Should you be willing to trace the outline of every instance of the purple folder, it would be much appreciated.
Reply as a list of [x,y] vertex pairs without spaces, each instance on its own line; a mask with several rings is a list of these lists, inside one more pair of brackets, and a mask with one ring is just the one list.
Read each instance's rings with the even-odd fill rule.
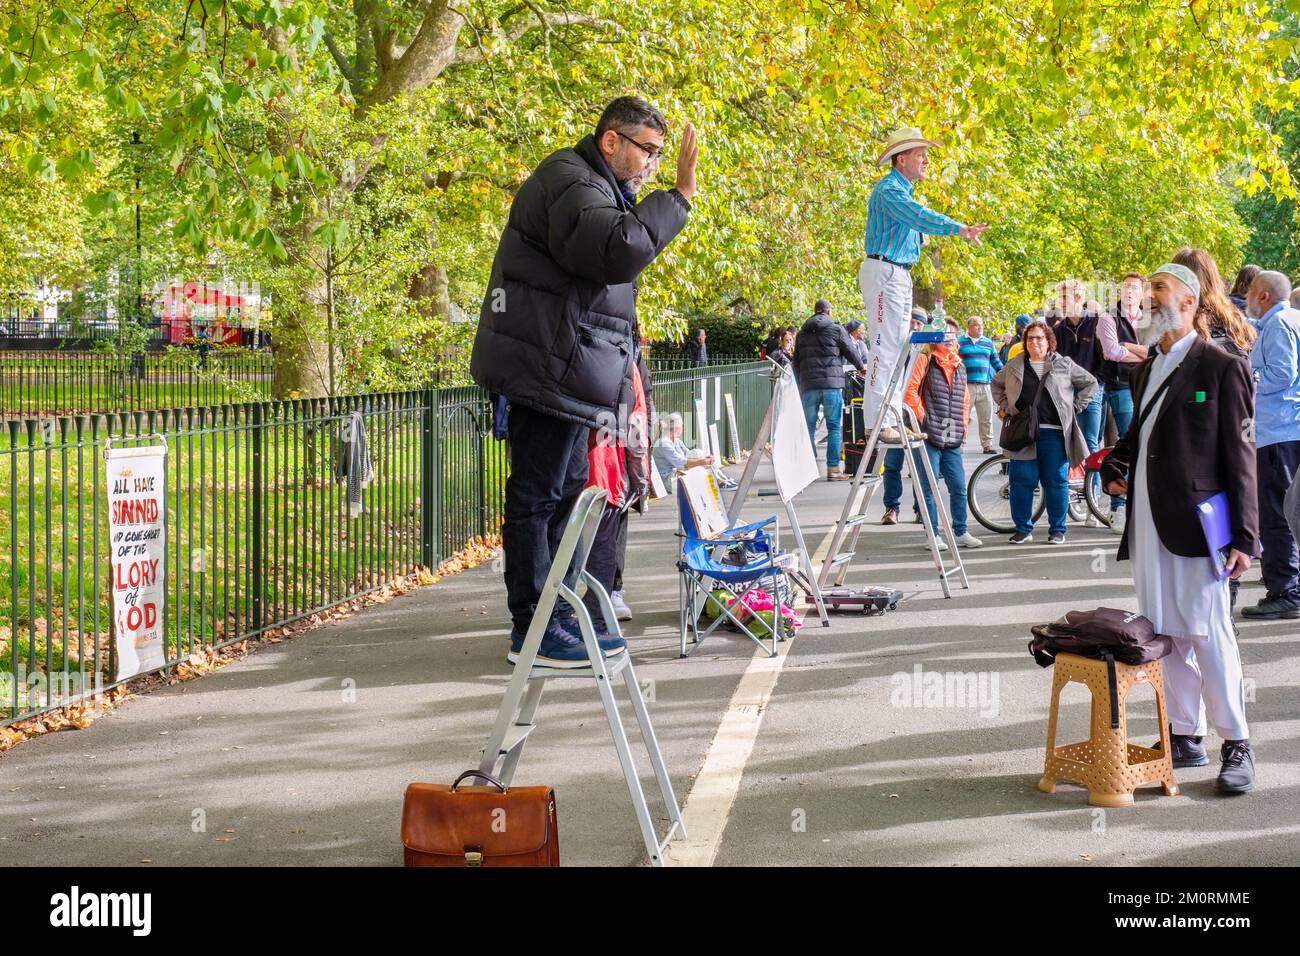
[[1230,552],[1230,544],[1232,536],[1228,500],[1225,492],[1220,492],[1198,505],[1198,515],[1207,544],[1211,561],[1218,580],[1225,580],[1230,575],[1226,565]]

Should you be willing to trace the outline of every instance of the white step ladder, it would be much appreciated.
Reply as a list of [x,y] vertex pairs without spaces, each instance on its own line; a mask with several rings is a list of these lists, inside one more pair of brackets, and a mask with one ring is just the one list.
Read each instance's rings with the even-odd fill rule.
[[[910,438],[910,430],[920,431],[914,411],[901,401],[902,387],[909,380],[919,352],[926,345],[944,342],[945,332],[921,331],[911,333],[908,348],[901,351],[890,378],[886,392],[887,400],[880,404],[839,519],[834,528],[829,547],[818,577],[818,583],[821,588],[842,586],[849,565],[853,559],[875,490],[883,483],[883,476],[877,473],[866,475],[888,414],[892,410],[896,416],[903,441],[901,448],[940,584],[945,598],[952,598],[949,576],[958,575],[963,589],[970,587],[946,505],[938,485],[922,440]],[[947,568],[938,547],[937,530],[932,525],[919,476],[913,464],[920,461],[934,498],[941,529],[954,563],[952,568]]]
[[[594,680],[602,703],[651,866],[663,866],[663,850],[673,839],[687,836],[681,813],[650,719],[629,649],[609,656],[601,653],[591,615],[576,591],[579,581],[595,591],[609,635],[622,635],[608,593],[585,568],[607,496],[602,489],[588,488],[581,493],[570,515],[490,737],[478,771],[496,776],[508,788],[529,735],[537,726],[536,717],[546,680],[560,678]],[[544,630],[560,598],[571,606],[579,623],[591,666],[574,669],[560,669],[535,664]],[[614,693],[613,679],[621,674],[671,823],[665,837],[659,838],[647,804]]]

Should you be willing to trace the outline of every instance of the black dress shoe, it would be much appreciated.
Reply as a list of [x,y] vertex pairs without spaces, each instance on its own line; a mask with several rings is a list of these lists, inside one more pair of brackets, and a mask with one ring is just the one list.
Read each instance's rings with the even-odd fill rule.
[[[1204,738],[1200,736],[1181,735],[1170,733],[1172,764],[1174,768],[1185,768],[1205,766],[1209,761],[1203,742]],[[1157,741],[1153,747],[1157,750],[1161,750],[1161,742]]]
[[1300,619],[1300,602],[1289,596],[1280,595],[1271,598],[1267,597],[1256,605],[1243,607],[1242,612],[1243,617],[1254,619]]
[[1222,793],[1247,793],[1254,789],[1254,768],[1253,751],[1248,740],[1224,741],[1221,751],[1222,764],[1217,780],[1217,789]]

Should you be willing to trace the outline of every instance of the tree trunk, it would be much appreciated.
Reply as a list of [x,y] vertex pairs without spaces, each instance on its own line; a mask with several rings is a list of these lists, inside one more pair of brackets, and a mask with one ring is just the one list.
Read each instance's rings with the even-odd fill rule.
[[314,288],[295,290],[275,290],[272,343],[274,360],[273,390],[277,397],[323,397],[331,392],[331,358],[334,364],[334,390],[342,388],[342,366],[334,334],[331,329],[325,278],[314,264],[291,253],[286,273],[300,276],[308,267],[315,272]]
[[413,277],[408,290],[408,296],[419,304],[422,315],[427,318],[443,322],[449,321],[451,314],[451,304],[449,294],[449,280],[446,270],[437,264],[431,263],[422,267]]

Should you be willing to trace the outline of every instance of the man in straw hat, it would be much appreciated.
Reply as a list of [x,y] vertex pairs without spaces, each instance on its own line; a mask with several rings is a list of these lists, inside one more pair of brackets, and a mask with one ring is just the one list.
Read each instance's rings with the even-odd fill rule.
[[1130,375],[1136,417],[1102,468],[1108,493],[1128,496],[1130,513],[1116,558],[1131,558],[1139,610],[1161,634],[1172,636],[1175,649],[1163,659],[1174,767],[1196,767],[1209,763],[1204,743],[1208,718],[1223,739],[1218,788],[1223,793],[1245,793],[1254,787],[1254,758],[1246,720],[1243,672],[1233,630],[1227,579],[1219,577],[1198,517],[1198,505],[1223,492],[1231,538],[1225,557],[1225,570],[1235,579],[1248,570],[1259,539],[1255,454],[1248,427],[1254,413],[1253,385],[1247,364],[1198,336],[1193,328],[1201,291],[1196,274],[1180,264],[1165,264],[1150,275],[1151,319],[1141,331],[1144,344],[1158,346]]
[[[966,226],[921,204],[912,196],[915,183],[925,178],[930,165],[929,149],[938,145],[924,138],[918,128],[902,128],[891,135],[876,165],[892,164],[891,171],[876,184],[869,200],[864,259],[858,276],[866,307],[871,354],[864,399],[864,417],[869,426],[874,422],[882,403],[893,406],[903,383],[899,382],[894,395],[886,396],[889,380],[908,335],[908,318],[912,303],[912,269],[920,255],[924,235],[959,235],[977,244],[988,225]],[[901,436],[892,417],[888,415],[879,440],[885,443],[901,444]]]

